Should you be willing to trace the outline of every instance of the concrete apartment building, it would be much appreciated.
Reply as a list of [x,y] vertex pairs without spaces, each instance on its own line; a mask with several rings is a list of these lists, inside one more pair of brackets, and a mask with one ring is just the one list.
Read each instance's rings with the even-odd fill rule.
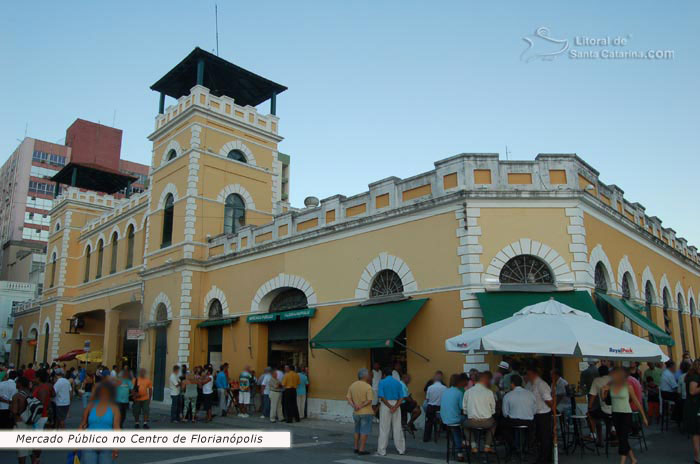
[[0,281],[25,282],[34,284],[37,291],[41,292],[46,258],[46,246],[49,235],[50,217],[49,213],[55,193],[55,183],[49,179],[61,171],[77,154],[83,163],[89,163],[99,167],[121,172],[135,178],[131,191],[140,192],[144,190],[148,172],[148,166],[120,159],[122,130],[83,120],[78,118],[67,130],[65,145],[58,144],[27,137],[20,144],[0,169],[0,188],[2,192],[0,203]]

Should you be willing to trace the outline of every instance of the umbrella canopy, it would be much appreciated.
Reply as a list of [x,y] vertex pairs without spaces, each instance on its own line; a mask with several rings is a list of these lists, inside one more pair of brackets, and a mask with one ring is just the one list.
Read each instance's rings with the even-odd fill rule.
[[77,359],[83,362],[97,362],[101,363],[102,361],[102,352],[100,351],[91,351],[93,352],[84,353],[76,356]]
[[589,357],[601,359],[660,362],[668,359],[658,345],[594,319],[588,314],[565,305],[551,298],[550,300],[525,307],[509,318],[493,323],[446,340],[446,350],[457,352],[488,351],[579,357]]
[[68,352],[60,356],[56,359],[56,361],[63,362],[74,360],[77,356],[82,354],[86,352],[85,351],[81,349],[77,349]]

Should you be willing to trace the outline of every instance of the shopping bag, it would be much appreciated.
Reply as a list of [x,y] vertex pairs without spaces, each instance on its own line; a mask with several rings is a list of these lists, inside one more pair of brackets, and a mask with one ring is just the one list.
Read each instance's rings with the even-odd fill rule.
[[81,452],[82,451],[71,451],[68,455],[67,457],[66,464],[80,464]]

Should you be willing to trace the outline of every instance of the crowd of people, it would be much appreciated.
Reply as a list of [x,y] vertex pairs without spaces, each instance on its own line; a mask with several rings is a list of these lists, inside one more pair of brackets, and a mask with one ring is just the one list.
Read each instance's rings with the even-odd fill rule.
[[288,423],[297,422],[306,417],[306,401],[309,384],[308,372],[306,368],[297,368],[292,365],[285,365],[278,368],[267,367],[259,377],[248,365],[236,376],[229,373],[229,363],[224,363],[215,371],[213,365],[197,366],[190,370],[185,365],[173,367],[168,381],[171,403],[171,413],[170,418],[172,423],[187,422],[196,423],[200,411],[203,411],[205,423],[211,421],[216,407],[220,416],[226,416],[232,413],[244,418],[256,413],[273,422],[284,421]]
[[[663,415],[667,415],[669,421],[677,421],[683,431],[692,437],[695,462],[700,462],[700,360],[691,361],[689,354],[685,353],[679,369],[673,361],[663,363],[649,363],[643,373],[640,363],[627,363],[623,366],[604,361],[589,362],[577,385],[569,385],[558,369],[546,370],[547,382],[535,363],[521,363],[516,358],[501,361],[496,372],[471,370],[467,373],[456,373],[446,378],[440,370],[424,386],[425,401],[419,406],[410,392],[410,375],[401,372],[401,365],[383,369],[376,363],[372,370],[360,369],[357,380],[348,389],[347,400],[353,409],[354,429],[354,452],[361,455],[368,454],[366,444],[374,421],[379,421],[377,455],[385,455],[390,436],[400,456],[406,452],[405,433],[415,431],[414,421],[424,413],[423,441],[430,441],[433,434],[446,429],[456,445],[457,460],[463,461],[468,453],[495,453],[494,440],[498,435],[510,454],[521,447],[514,435],[525,430],[527,447],[536,454],[536,462],[551,462],[554,418],[552,411],[553,407],[566,428],[571,415],[585,414],[590,434],[583,438],[594,446],[616,444],[621,463],[637,461],[629,442],[630,434],[639,433],[641,427],[660,422]],[[477,443],[475,430],[484,437],[482,443]]]

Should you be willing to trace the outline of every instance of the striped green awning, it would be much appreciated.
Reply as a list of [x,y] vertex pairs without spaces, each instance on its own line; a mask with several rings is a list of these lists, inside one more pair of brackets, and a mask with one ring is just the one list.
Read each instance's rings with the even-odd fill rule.
[[671,336],[644,315],[645,309],[629,301],[604,294],[600,292],[596,292],[596,298],[600,298],[612,306],[623,315],[644,329],[648,331],[649,335],[651,341],[659,345],[673,346],[675,343]]
[[310,341],[311,348],[334,349],[348,349],[381,348],[393,347],[395,338],[404,330],[428,299],[417,299],[374,305],[345,307]]

